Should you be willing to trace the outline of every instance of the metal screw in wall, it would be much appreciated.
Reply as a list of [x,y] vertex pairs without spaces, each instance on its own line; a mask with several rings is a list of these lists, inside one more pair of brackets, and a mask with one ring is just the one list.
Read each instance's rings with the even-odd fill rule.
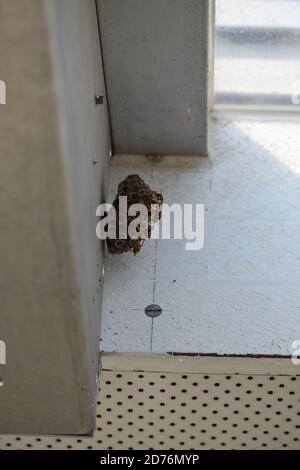
[[147,316],[151,318],[155,318],[161,315],[162,313],[162,309],[159,305],[151,304],[145,308],[145,312]]

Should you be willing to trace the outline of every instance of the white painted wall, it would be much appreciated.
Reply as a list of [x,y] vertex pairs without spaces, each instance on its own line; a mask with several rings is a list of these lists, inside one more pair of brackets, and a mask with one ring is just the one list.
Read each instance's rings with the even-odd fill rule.
[[209,1],[185,0],[98,0],[105,71],[107,78],[114,150],[118,154],[203,155],[207,155],[207,96],[208,54],[208,29]]

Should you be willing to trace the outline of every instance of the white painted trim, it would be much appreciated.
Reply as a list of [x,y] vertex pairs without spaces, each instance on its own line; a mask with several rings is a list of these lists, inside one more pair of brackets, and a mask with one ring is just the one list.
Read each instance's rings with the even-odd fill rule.
[[289,357],[280,358],[274,357],[220,356],[207,355],[207,356],[170,355],[166,354],[140,353],[101,353],[102,370],[123,371],[173,372],[178,373],[199,373],[230,374],[259,374],[266,375],[270,374],[279,375],[300,375],[300,367],[293,365]]

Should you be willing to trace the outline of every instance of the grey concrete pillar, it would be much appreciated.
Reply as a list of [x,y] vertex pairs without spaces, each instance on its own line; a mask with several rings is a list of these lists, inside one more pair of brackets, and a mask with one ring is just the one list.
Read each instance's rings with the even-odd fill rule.
[[[0,365],[0,375],[3,385],[0,389],[0,433],[87,434],[92,432],[95,425],[98,367],[98,344],[102,283],[102,253],[100,244],[96,237],[96,206],[104,200],[110,144],[95,2],[91,0],[0,0],[0,78],[7,86],[7,103],[0,106],[1,153],[0,168],[0,216],[1,220],[0,243],[0,340],[6,344],[6,365]],[[95,93],[104,96],[104,105],[95,106]]]

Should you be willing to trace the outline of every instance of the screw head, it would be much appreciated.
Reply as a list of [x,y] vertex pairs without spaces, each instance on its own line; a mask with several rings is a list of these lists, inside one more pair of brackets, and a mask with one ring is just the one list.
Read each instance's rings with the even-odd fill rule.
[[95,95],[95,101],[96,105],[103,105],[104,101],[104,97],[101,95]]
[[161,315],[162,313],[162,309],[159,305],[153,304],[151,304],[145,308],[145,313],[148,317],[153,318],[155,318]]

